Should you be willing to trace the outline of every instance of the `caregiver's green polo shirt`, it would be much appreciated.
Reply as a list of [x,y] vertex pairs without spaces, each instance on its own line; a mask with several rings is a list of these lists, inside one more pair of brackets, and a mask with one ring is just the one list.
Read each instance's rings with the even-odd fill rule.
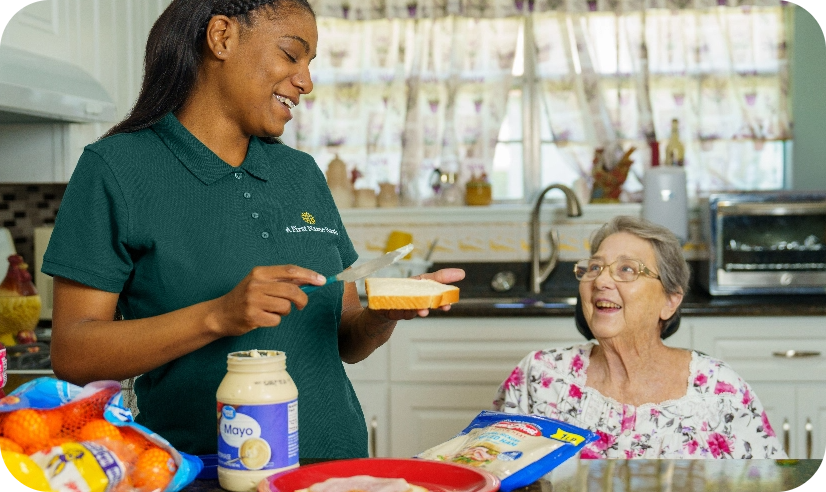
[[[328,276],[339,273],[357,258],[321,171],[310,156],[282,144],[269,144],[252,137],[244,163],[238,169],[228,165],[193,136],[171,113],[149,129],[107,137],[85,148],[63,198],[42,267],[44,274],[64,277],[106,292],[120,293],[118,306],[126,320],[155,316],[222,296],[234,288],[255,266],[295,264]],[[337,282],[309,294],[309,303],[302,311],[294,310],[276,327],[261,327],[239,337],[226,337],[137,378],[135,386],[139,410],[137,421],[169,440],[177,449],[193,454],[214,454],[217,448],[216,390],[226,371],[226,356],[229,352],[254,349],[275,349],[287,353],[287,369],[299,389],[299,450],[301,458],[366,457],[367,435],[362,410],[340,360],[337,333],[344,285]]]

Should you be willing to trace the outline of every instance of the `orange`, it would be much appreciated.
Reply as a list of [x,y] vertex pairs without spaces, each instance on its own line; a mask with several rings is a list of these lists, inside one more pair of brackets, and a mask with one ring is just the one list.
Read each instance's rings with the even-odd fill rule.
[[128,427],[124,427],[120,429],[124,441],[131,450],[136,453],[142,453],[150,444],[147,438],[146,438],[136,430]]
[[63,413],[57,409],[52,410],[48,410],[40,411],[40,414],[45,420],[49,429],[50,436],[54,437],[60,435],[62,430],[63,422]]
[[63,426],[64,432],[71,436],[76,437],[81,429],[90,419],[99,418],[99,415],[87,415],[87,408],[80,402],[73,402],[61,407],[61,411],[63,418]]
[[81,428],[78,436],[81,441],[92,441],[107,438],[117,440],[123,440],[119,429],[114,425],[103,419],[92,419]]
[[4,436],[14,441],[25,448],[32,446],[39,446],[46,442],[49,438],[49,429],[46,421],[37,411],[29,409],[20,409],[10,413],[3,422],[3,428]]
[[29,446],[25,448],[25,454],[32,455],[38,452],[45,451],[43,452],[49,451],[54,447],[73,441],[71,439],[63,437],[53,437],[45,442],[38,445],[33,446]]
[[7,438],[0,437],[0,449],[14,452],[19,453],[23,453],[23,449],[20,445],[13,441]]
[[177,467],[171,455],[159,447],[153,447],[140,454],[135,464],[134,471],[131,478],[132,483],[137,489],[152,490],[163,490],[169,482],[177,469]]

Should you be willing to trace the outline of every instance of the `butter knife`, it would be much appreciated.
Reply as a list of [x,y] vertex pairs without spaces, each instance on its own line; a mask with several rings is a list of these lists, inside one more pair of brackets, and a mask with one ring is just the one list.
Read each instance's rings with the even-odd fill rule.
[[325,284],[319,286],[313,285],[305,285],[300,287],[303,292],[308,293],[330,284],[338,281],[351,282],[365,277],[390,265],[395,263],[409,253],[415,248],[412,243],[387,253],[380,257],[362,264],[358,266],[342,272],[336,275],[327,277]]

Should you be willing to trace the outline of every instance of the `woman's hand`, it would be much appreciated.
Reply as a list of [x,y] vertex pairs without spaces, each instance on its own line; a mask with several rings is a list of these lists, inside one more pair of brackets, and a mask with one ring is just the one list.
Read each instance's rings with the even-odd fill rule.
[[[453,283],[464,279],[465,275],[464,270],[456,268],[448,268],[412,277],[411,278],[417,279],[429,279],[440,283],[447,284]],[[409,320],[417,317],[426,317],[429,313],[429,309],[423,309],[421,310],[372,310],[372,312],[389,320],[395,321],[402,320]],[[450,311],[450,304],[439,308],[443,311]]]
[[228,293],[215,300],[215,308],[214,315],[215,323],[212,327],[221,336],[238,336],[262,326],[278,326],[282,318],[290,313],[293,305],[300,310],[304,308],[308,301],[307,295],[299,287],[303,285],[323,285],[326,281],[325,277],[311,270],[293,265],[279,265],[254,267],[249,274]]

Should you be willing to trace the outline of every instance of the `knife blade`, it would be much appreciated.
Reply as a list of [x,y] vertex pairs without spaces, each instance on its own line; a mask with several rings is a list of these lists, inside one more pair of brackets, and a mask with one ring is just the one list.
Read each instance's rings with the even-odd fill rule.
[[330,284],[338,281],[351,282],[365,277],[390,265],[395,263],[409,253],[415,248],[412,243],[389,252],[378,258],[371,260],[351,269],[342,272],[336,275],[327,277],[325,284],[319,286],[313,285],[305,285],[300,287],[303,292],[308,293]]

